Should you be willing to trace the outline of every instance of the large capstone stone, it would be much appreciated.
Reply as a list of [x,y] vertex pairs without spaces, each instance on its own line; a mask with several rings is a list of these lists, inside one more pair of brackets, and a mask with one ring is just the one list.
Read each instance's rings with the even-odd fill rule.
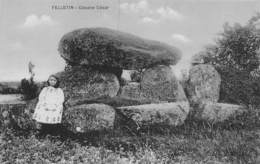
[[[143,126],[150,126],[156,124],[175,126],[177,126],[183,124],[189,112],[190,108],[189,104],[186,100],[181,102],[164,103],[156,104],[150,104],[131,106],[120,107],[116,108],[117,112],[117,118],[116,125],[120,127],[121,126],[128,123],[135,122],[138,126],[142,127]],[[131,120],[131,121],[127,121],[127,120]]]
[[219,74],[212,65],[200,64],[198,65],[192,66],[189,73],[189,78],[187,82],[186,89],[188,98],[192,104],[195,103],[202,101],[207,101],[218,102],[219,98],[220,90],[221,78]]
[[144,39],[130,34],[106,28],[83,28],[68,33],[64,35],[60,41],[58,49],[61,55],[69,65],[80,65],[108,67],[118,68],[125,69],[139,69],[146,68],[151,66],[160,64],[169,65],[175,65],[179,61],[181,57],[181,53],[178,49],[174,47],[161,42]]
[[161,65],[159,65],[148,69],[143,72],[141,79],[140,86],[141,91],[141,96],[146,98],[158,100],[163,101],[173,102],[180,101],[186,101],[187,99],[183,89],[181,85],[174,74],[172,70],[169,66]]
[[115,113],[115,111],[111,106],[103,104],[84,104],[82,105],[74,106],[64,111],[64,124],[67,125],[68,129],[75,133],[83,133],[91,131],[97,131],[108,130],[113,129],[114,125]]
[[56,74],[60,79],[61,82],[60,85],[64,92],[66,100],[71,99],[75,100],[80,99],[90,99],[107,96],[108,97],[112,97],[116,96],[118,91],[120,87],[118,78],[114,74],[110,73],[101,72],[97,70],[90,68],[78,67],[74,67],[70,69]]
[[192,108],[194,108],[192,111],[192,116],[197,119],[214,123],[223,122],[227,120],[235,118],[240,115],[246,112],[246,107],[239,105],[223,103],[219,103],[207,101],[203,101],[193,106]]

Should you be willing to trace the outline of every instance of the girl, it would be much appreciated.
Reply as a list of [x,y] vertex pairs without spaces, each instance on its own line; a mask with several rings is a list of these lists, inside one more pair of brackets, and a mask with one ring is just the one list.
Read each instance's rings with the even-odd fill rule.
[[53,75],[49,76],[49,77],[47,82],[48,86],[43,88],[39,95],[39,99],[37,104],[32,118],[42,125],[48,126],[49,125],[56,125],[60,123],[61,123],[63,109],[64,95],[64,94],[61,88],[59,88],[59,79],[55,76]]

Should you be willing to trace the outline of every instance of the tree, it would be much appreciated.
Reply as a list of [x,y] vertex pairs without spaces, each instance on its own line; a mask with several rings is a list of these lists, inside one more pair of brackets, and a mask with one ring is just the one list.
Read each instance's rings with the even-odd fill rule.
[[205,63],[213,65],[217,70],[220,73],[222,81],[221,86],[220,100],[225,102],[249,104],[253,102],[253,99],[260,99],[260,93],[255,92],[255,90],[259,90],[260,84],[259,86],[260,78],[256,76],[253,79],[252,74],[255,74],[256,70],[260,68],[260,55],[259,51],[260,47],[260,30],[257,26],[259,23],[260,17],[259,13],[250,19],[247,24],[243,26],[237,23],[232,26],[231,27],[228,23],[224,24],[224,29],[216,41],[215,45],[208,46],[205,50],[194,56],[193,61],[197,61],[201,60]]
[[194,57],[193,60],[199,60],[199,59],[204,61],[204,63],[208,63],[214,65],[218,70],[224,67],[233,68],[238,70],[250,72],[257,68],[260,64],[259,55],[258,51],[260,47],[260,31],[256,28],[254,24],[249,24],[242,26],[238,23],[231,27],[227,22],[224,26],[224,32],[220,34],[220,36],[217,40],[215,45],[213,45],[206,47],[205,51],[201,52]]
[[38,86],[33,82],[35,81],[28,80],[24,78],[24,79],[21,80],[20,88],[25,100],[28,100],[36,98],[38,95]]

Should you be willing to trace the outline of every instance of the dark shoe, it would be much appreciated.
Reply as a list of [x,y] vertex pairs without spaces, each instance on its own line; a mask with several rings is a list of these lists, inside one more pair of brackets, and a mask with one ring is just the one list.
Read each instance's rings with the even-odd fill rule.
[[36,128],[37,130],[41,130],[42,128],[42,124],[38,123],[36,123]]

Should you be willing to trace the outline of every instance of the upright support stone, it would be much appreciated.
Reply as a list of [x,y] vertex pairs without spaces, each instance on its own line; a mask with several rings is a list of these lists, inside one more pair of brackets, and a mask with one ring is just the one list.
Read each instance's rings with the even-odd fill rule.
[[158,65],[148,69],[144,71],[141,79],[140,86],[141,92],[141,96],[147,98],[163,101],[174,102],[183,101],[187,101],[187,100],[186,96],[182,87],[177,79],[169,66],[162,65]]
[[207,101],[218,102],[219,98],[220,90],[221,78],[219,74],[212,65],[202,64],[201,64],[191,67],[189,74],[189,80],[188,80],[186,88],[187,96],[192,105],[193,103],[197,103],[201,101]]

